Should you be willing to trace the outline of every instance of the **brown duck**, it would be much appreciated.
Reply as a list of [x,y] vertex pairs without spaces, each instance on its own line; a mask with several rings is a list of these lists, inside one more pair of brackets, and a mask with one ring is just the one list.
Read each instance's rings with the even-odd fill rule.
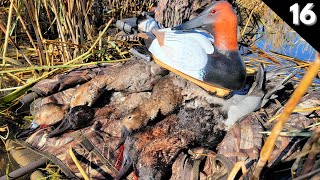
[[134,169],[139,177],[139,179],[162,179],[175,158],[183,149],[185,149],[197,146],[207,146],[212,147],[218,144],[218,143],[222,138],[224,134],[223,124],[220,124],[224,118],[220,113],[212,113],[214,108],[198,108],[199,109],[182,108],[177,115],[168,116],[153,127],[147,127],[146,129],[129,136],[124,145],[125,148],[124,153],[124,160],[118,178],[121,179],[132,164]]
[[77,89],[75,94],[71,100],[70,107],[74,107],[80,105],[85,105],[92,106],[100,96],[105,90],[109,90],[128,92],[138,92],[147,91],[151,90],[154,85],[159,79],[169,72],[152,62],[144,62],[140,60],[132,60],[121,66],[114,66],[108,70],[110,71],[104,75],[98,76],[86,83],[82,85]]
[[122,122],[123,123],[122,134],[121,139],[119,145],[123,144],[128,134],[145,126],[151,121],[155,119],[159,115],[165,116],[172,112],[176,107],[182,103],[182,95],[181,97],[182,88],[188,83],[183,79],[176,76],[168,75],[159,81],[154,87],[151,95],[150,100],[144,103],[139,106],[131,113],[124,118]]
[[95,113],[93,109],[93,108],[90,107],[85,105],[81,105],[83,106],[78,106],[71,108],[69,112],[64,118],[59,126],[53,131],[48,134],[49,139],[50,138],[52,137],[57,136],[68,130],[77,130],[86,127],[91,123],[94,118]]
[[113,93],[110,101],[111,101],[109,105],[101,108],[94,108],[84,105],[76,106],[70,109],[68,113],[64,118],[59,126],[55,130],[48,134],[48,137],[52,137],[57,136],[68,130],[75,130],[83,128],[91,125],[94,119],[98,120],[102,118],[117,119],[117,116],[121,116],[122,112],[127,112],[128,109],[134,108],[150,97],[149,92],[143,92],[139,93]]
[[65,116],[68,112],[68,106],[64,105],[56,104],[52,103],[48,103],[48,104],[43,105],[40,109],[36,114],[33,121],[28,129],[16,135],[17,138],[19,138],[27,136],[33,133],[36,129],[40,128],[44,128],[58,123],[62,121]]

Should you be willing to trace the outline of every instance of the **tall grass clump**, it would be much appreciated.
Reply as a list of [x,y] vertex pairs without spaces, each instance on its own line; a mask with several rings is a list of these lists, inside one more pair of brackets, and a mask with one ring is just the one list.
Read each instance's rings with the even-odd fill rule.
[[[12,92],[19,92],[6,99],[0,99],[1,103],[5,103],[18,97],[27,90],[26,85],[34,83],[36,79],[40,80],[46,74],[51,75],[75,67],[72,65],[93,62],[107,61],[111,62],[115,60],[127,59],[129,55],[123,42],[118,42],[112,38],[117,30],[111,23],[105,34],[100,34],[111,18],[118,19],[139,14],[142,10],[147,10],[155,5],[155,1],[129,0],[104,1],[100,0],[90,1],[81,0],[77,1],[73,0],[68,1],[60,0],[40,0],[36,1],[18,0],[1,2],[0,31],[0,51],[1,55],[0,60],[1,65],[0,74],[0,96],[4,96]],[[92,48],[92,50],[89,54],[74,61],[73,60],[85,53]],[[99,36],[99,42],[93,48],[92,46]],[[54,69],[55,73],[49,73]]]

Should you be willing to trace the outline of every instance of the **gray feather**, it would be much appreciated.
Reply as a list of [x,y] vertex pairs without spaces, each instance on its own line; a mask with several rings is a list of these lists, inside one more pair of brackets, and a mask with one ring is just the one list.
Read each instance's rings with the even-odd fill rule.
[[255,81],[252,85],[249,91],[246,95],[235,95],[229,99],[227,104],[229,105],[228,116],[227,121],[226,119],[225,124],[228,130],[236,121],[237,121],[248,114],[260,108],[262,100],[264,93],[263,88],[265,80],[265,74],[263,66],[260,64],[258,71],[255,77]]

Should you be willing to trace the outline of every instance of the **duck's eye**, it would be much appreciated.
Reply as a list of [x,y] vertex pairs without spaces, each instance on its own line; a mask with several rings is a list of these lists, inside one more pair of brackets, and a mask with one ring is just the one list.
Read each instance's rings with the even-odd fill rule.
[[132,117],[133,116],[129,116],[128,119],[130,120]]
[[210,12],[212,15],[216,13],[216,10],[211,10],[211,12]]

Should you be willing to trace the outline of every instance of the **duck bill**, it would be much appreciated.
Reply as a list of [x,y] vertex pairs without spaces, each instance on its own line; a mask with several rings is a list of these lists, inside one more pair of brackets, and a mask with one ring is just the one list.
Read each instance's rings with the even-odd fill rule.
[[34,133],[39,127],[35,128],[30,128],[16,134],[16,137],[17,139],[27,137]]
[[201,27],[204,25],[205,17],[206,17],[205,14],[199,14],[201,15],[191,20],[179,25],[172,28],[172,30],[188,30],[196,28]]
[[58,127],[47,135],[48,138],[54,137],[59,135],[68,130],[71,129],[72,126],[69,124],[68,119],[64,119]]
[[123,126],[121,130],[121,137],[117,146],[116,145],[116,149],[119,149],[121,145],[122,145],[126,142],[125,141],[129,135],[130,134],[130,130]]
[[120,169],[116,177],[114,178],[117,180],[123,179],[129,175],[132,171],[133,169],[133,165],[132,167],[133,163],[132,160],[129,156],[129,154],[124,151],[122,164]]
[[214,1],[196,17],[182,24],[172,28],[172,30],[188,30],[201,27],[207,24],[212,24],[214,21],[214,19],[208,17],[213,6],[215,6],[216,2],[217,1]]

